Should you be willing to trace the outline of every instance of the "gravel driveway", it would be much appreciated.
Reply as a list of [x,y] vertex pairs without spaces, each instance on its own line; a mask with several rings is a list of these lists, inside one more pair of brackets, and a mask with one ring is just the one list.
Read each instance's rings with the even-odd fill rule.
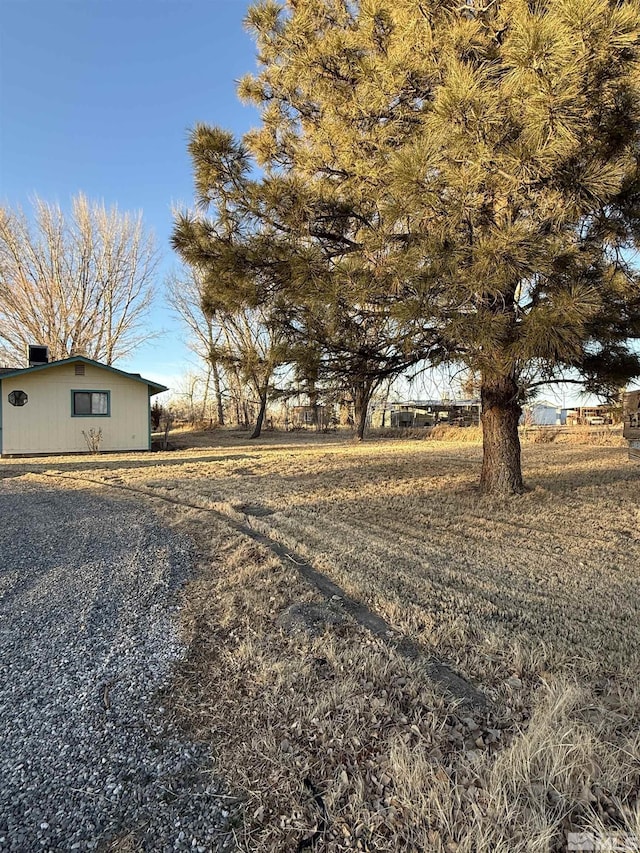
[[165,720],[154,696],[167,682],[172,663],[182,655],[176,634],[177,592],[191,569],[190,542],[159,524],[152,510],[130,499],[114,500],[105,492],[69,489],[5,479],[0,487],[0,850],[24,851],[108,850],[113,841],[120,840],[119,850],[223,850],[228,804],[207,769],[212,764],[202,749],[186,742]]

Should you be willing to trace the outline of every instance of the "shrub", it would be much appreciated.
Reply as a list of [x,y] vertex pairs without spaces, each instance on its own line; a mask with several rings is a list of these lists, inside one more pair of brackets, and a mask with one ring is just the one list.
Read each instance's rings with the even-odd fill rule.
[[153,431],[157,432],[160,428],[162,417],[165,411],[162,405],[156,400],[150,410],[151,420],[151,426]]
[[103,436],[101,428],[97,430],[91,427],[87,432],[83,430],[82,433],[89,450],[92,453],[98,453],[102,442]]
[[530,440],[534,443],[539,443],[546,444],[555,442],[557,438],[561,433],[561,429],[549,426],[530,431]]

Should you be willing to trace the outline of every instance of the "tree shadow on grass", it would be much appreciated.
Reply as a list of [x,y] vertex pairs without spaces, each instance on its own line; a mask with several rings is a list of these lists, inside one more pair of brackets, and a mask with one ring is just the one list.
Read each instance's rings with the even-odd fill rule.
[[59,472],[69,474],[86,472],[125,471],[149,468],[181,467],[196,463],[236,461],[257,458],[254,454],[247,453],[216,455],[198,453],[193,456],[176,458],[166,454],[152,454],[142,460],[138,457],[112,459],[107,454],[88,457],[73,456],[68,458],[50,457],[39,459],[35,457],[5,465],[0,461],[0,480],[24,476],[26,474],[35,474]]
[[556,474],[537,475],[526,477],[526,468],[525,475],[529,486],[539,485],[551,492],[558,493],[569,491],[576,491],[585,487],[599,486],[597,487],[615,486],[628,483],[634,483],[638,485],[638,496],[640,500],[640,464],[629,460],[627,466],[622,468],[616,467],[595,469],[589,462],[563,470]]

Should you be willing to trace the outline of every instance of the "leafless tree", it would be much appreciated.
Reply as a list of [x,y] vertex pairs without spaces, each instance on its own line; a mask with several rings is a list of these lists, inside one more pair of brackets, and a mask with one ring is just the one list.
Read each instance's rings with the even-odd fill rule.
[[218,424],[223,427],[225,422],[223,395],[224,391],[224,370],[217,353],[222,337],[222,330],[218,321],[202,309],[202,285],[195,271],[186,267],[180,274],[173,273],[169,278],[167,286],[169,303],[177,314],[190,333],[189,347],[206,363],[213,386],[216,403],[216,415]]
[[153,296],[153,283],[158,257],[153,238],[143,227],[141,214],[132,215],[91,201],[81,194],[72,199],[71,213],[67,216],[58,205],[35,198],[32,223],[21,209],[0,208],[0,356],[8,363],[22,364],[29,343],[48,345],[53,360],[79,354],[110,364],[127,355],[144,341],[153,336],[144,325]]
[[209,374],[202,371],[188,371],[175,383],[171,393],[169,405],[175,418],[188,422],[193,427],[207,420]]
[[211,380],[216,402],[217,422],[224,426],[224,395],[228,398],[235,412],[235,422],[248,426],[255,405],[257,409],[256,423],[251,437],[256,439],[260,435],[270,392],[275,373],[286,361],[287,347],[283,333],[270,319],[269,308],[253,308],[238,306],[233,310],[226,310],[220,305],[214,313],[204,308],[206,287],[197,270],[186,266],[180,273],[170,275],[167,286],[169,302],[190,333],[190,347],[205,363],[208,373],[206,388]]
[[288,348],[286,339],[277,325],[270,322],[268,311],[263,308],[244,308],[235,312],[227,314],[220,320],[224,343],[219,349],[219,358],[232,375],[247,386],[258,404],[258,414],[254,428],[250,438],[256,438],[260,436],[273,383],[279,368],[286,364],[288,356]]

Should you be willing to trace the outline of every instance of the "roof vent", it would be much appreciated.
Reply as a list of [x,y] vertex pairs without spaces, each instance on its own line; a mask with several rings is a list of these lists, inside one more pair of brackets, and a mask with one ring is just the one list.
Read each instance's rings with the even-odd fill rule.
[[47,346],[37,345],[29,345],[28,350],[29,367],[40,366],[49,363],[49,349]]
[[85,367],[84,363],[78,362],[77,362],[74,367],[75,367],[75,375],[78,376],[84,376],[85,374]]

